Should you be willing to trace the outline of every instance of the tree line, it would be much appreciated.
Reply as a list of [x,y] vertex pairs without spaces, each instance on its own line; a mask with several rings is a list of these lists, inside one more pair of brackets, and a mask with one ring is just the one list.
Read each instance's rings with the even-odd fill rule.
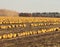
[[56,12],[48,12],[50,13],[45,12],[41,13],[37,12],[35,13],[19,13],[19,16],[22,17],[60,17],[60,13]]

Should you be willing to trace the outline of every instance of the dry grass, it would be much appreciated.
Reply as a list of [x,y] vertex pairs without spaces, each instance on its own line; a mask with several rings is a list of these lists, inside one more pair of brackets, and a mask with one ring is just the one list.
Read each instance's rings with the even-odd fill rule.
[[53,47],[55,47],[60,46],[59,42],[60,44],[60,36],[59,38],[60,34],[59,36],[60,32],[60,18],[55,18],[41,17],[0,17],[0,47],[50,47],[48,46]]

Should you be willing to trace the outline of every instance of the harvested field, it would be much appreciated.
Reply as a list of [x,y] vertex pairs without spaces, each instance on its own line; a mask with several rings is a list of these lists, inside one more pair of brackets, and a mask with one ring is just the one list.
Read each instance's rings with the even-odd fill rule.
[[60,45],[60,36],[59,38],[60,34],[60,25],[59,27],[60,23],[60,18],[55,18],[41,17],[0,17],[0,47],[59,47]]

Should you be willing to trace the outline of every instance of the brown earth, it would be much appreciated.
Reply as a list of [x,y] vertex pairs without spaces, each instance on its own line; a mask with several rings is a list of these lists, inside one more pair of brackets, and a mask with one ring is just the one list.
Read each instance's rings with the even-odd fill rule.
[[14,11],[6,10],[4,9],[0,9],[0,16],[19,16],[19,13]]

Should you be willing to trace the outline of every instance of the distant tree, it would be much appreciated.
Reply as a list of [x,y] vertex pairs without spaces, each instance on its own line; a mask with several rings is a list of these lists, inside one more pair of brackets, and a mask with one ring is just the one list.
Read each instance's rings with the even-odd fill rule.
[[30,17],[31,15],[31,13],[19,13],[19,16],[26,17]]

